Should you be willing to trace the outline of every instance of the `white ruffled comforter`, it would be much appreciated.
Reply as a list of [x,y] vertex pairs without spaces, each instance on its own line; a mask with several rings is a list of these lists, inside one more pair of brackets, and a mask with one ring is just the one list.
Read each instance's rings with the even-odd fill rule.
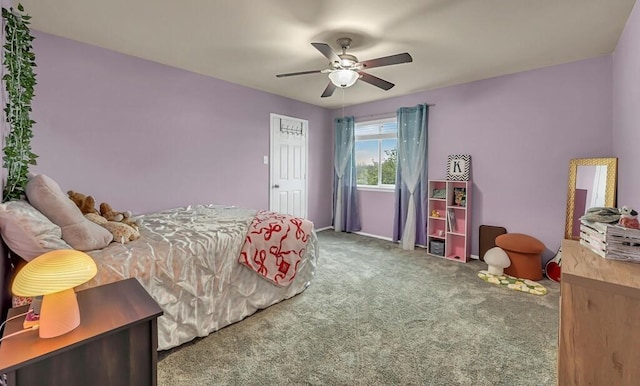
[[319,250],[316,236],[313,231],[294,281],[287,287],[279,287],[269,282],[238,262],[238,258],[248,227],[257,211],[253,210],[213,205],[195,205],[142,216],[141,238],[127,244],[112,243],[104,249],[90,252],[98,267],[98,275],[78,289],[105,284],[134,276],[165,311],[158,321],[158,344],[160,350],[172,348],[200,336],[204,336],[223,327],[240,320],[260,309],[264,308],[302,292],[309,284],[314,275]]

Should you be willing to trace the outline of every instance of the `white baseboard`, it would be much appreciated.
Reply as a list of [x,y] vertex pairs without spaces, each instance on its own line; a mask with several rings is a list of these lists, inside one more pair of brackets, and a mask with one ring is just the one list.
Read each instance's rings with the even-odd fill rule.
[[393,241],[392,238],[376,235],[371,234],[362,232],[352,232],[355,234],[361,235],[363,236],[375,238],[389,241]]
[[477,255],[475,255],[471,254],[470,257],[472,259],[479,260],[479,256]]
[[[361,232],[354,232],[354,234],[356,234],[364,236],[393,242],[393,239],[391,238],[377,235]],[[417,244],[415,246],[419,248],[425,249],[428,248],[424,245],[421,245]],[[400,244],[402,242],[400,241],[396,242],[396,243]]]
[[[355,234],[367,237],[369,237],[393,242],[392,238],[376,235],[363,232],[352,232]],[[316,229],[316,232],[325,230],[330,229],[334,229],[334,227],[332,226]],[[416,247],[423,248],[421,249],[426,249],[427,247],[426,245],[422,245],[416,244]]]

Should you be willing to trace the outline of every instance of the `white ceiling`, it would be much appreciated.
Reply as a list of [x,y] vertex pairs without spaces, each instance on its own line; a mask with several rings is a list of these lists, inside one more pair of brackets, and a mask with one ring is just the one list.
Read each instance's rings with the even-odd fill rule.
[[329,62],[309,43],[326,42],[339,52],[335,40],[343,35],[354,40],[350,52],[363,60],[409,51],[414,62],[367,70],[372,74],[396,84],[390,91],[384,91],[361,81],[344,91],[344,103],[348,105],[372,101],[512,73],[609,54],[613,51],[636,0],[284,0],[21,0],[27,13],[32,15],[32,29],[102,47],[324,107],[333,108],[342,106],[343,96],[339,89],[329,98],[319,98],[329,80],[324,73],[277,79],[275,74],[326,68]]

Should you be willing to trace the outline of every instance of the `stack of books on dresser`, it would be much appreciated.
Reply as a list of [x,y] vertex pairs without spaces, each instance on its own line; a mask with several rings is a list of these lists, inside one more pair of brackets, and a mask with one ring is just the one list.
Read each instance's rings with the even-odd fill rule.
[[640,263],[640,230],[622,227],[618,225],[609,224],[582,220],[580,227],[580,243],[590,249],[597,254],[607,259],[628,261]]

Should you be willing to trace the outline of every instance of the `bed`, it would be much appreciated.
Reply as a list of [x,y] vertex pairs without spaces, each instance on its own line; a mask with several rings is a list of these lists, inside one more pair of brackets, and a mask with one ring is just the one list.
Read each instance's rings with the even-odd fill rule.
[[[242,256],[246,255],[248,238],[259,225],[258,220],[267,213],[232,206],[210,205],[193,205],[140,216],[140,238],[125,244],[110,242],[105,247],[86,251],[96,262],[98,274],[88,282],[77,288],[79,290],[132,277],[136,278],[162,308],[164,313],[158,320],[158,350],[165,350],[206,335],[232,323],[239,321],[259,310],[299,294],[309,286],[314,276],[319,250],[318,241],[313,228],[307,228],[306,243],[298,250],[299,258],[292,268],[286,282],[273,282],[240,262]],[[67,242],[76,238],[69,246],[81,242],[83,248],[91,247],[91,242],[97,240],[104,242],[100,237],[79,230],[77,224],[69,224],[77,219],[74,210],[61,200],[60,194],[74,205],[51,179],[43,177],[44,201],[41,186],[30,190],[27,184],[28,202],[3,203],[0,212],[0,229],[3,238],[12,251],[19,250],[32,257],[43,253],[35,247],[27,248],[16,241],[18,233],[52,226],[48,221],[54,223],[53,235],[41,236],[47,232],[39,231],[41,248],[64,249]],[[73,221],[59,214],[61,204],[67,212],[74,212]],[[54,213],[45,207],[54,202]]]

